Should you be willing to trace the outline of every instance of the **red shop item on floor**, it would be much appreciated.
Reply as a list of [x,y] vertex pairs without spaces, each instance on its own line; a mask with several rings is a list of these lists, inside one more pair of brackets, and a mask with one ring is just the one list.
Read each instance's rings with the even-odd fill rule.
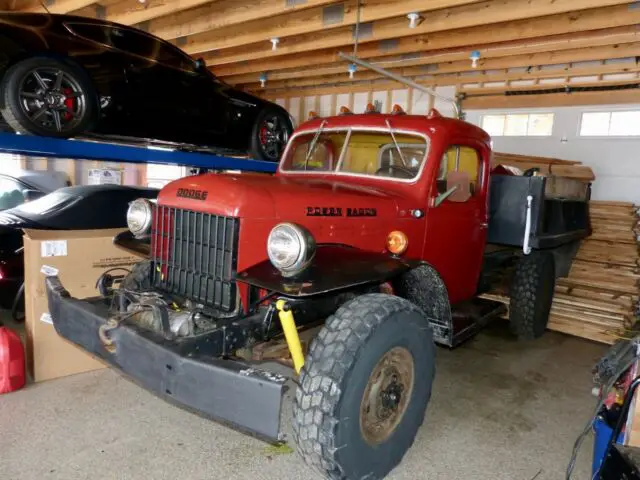
[[26,381],[25,372],[25,361],[24,348],[18,335],[13,331],[5,327],[0,327],[0,394],[18,390],[24,386]]

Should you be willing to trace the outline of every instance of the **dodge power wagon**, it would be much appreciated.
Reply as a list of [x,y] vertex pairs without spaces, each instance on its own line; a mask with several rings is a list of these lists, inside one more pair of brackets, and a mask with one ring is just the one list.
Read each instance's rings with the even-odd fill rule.
[[[381,479],[403,459],[424,419],[435,373],[435,343],[452,347],[469,338],[491,318],[504,313],[503,305],[479,299],[496,272],[511,271],[510,328],[518,338],[531,339],[544,334],[556,277],[568,272],[578,241],[590,234],[587,185],[583,196],[570,198],[548,195],[545,177],[529,171],[519,175],[496,174],[492,167],[491,138],[479,127],[432,112],[425,116],[375,113],[317,118],[302,124],[292,135],[275,175],[243,173],[203,173],[169,183],[154,202],[139,198],[129,206],[129,230],[114,240],[122,247],[148,255],[122,281],[99,298],[73,299],[56,276],[46,278],[50,311],[58,333],[127,374],[144,387],[165,398],[272,442],[286,441],[279,427],[283,390],[295,387],[293,439],[305,461],[330,479]],[[293,367],[289,378],[277,373],[273,363],[277,358]]]

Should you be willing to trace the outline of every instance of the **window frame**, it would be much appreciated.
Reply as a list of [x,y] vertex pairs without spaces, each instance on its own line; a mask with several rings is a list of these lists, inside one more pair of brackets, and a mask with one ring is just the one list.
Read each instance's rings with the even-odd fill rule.
[[[413,184],[419,182],[427,165],[431,146],[431,139],[425,133],[413,130],[393,128],[394,135],[408,135],[422,138],[425,142],[418,145],[426,145],[425,157],[419,170],[414,178],[408,179],[370,175],[339,171],[343,157],[346,153],[346,150],[343,146],[338,163],[333,171],[316,171],[292,170],[283,168],[298,136],[305,135],[313,135],[317,133],[318,129],[300,131],[295,133],[290,139],[278,165],[278,173],[285,175],[314,175],[363,178],[383,181],[400,182],[400,183]],[[322,133],[335,132],[344,132],[350,136],[350,130],[356,133],[361,132],[390,133],[389,129],[381,127],[334,127],[322,129]],[[346,138],[345,145],[347,145]]]
[[[453,171],[459,171],[460,159],[460,148],[467,148],[473,150],[476,154],[477,165],[478,165],[476,182],[472,189],[471,196],[464,202],[449,202],[447,203],[459,204],[457,203],[465,204],[478,197],[479,192],[481,192],[483,187],[483,175],[485,164],[482,153],[475,147],[467,144],[459,143],[455,143],[453,144],[449,144],[442,154],[438,167],[435,172],[434,182],[436,197],[442,193],[439,191],[437,183],[439,181],[446,181],[446,175],[444,179],[440,179],[439,176],[440,171],[445,159],[448,152],[453,148],[456,148],[456,170],[450,170]],[[447,169],[446,172],[447,176],[450,171]],[[469,183],[473,186],[473,181]],[[448,198],[443,201],[447,202]]]
[[619,109],[610,109],[606,110],[594,109],[582,110],[580,113],[580,118],[577,127],[577,132],[576,134],[579,139],[628,139],[640,139],[640,133],[636,135],[606,134],[608,135],[582,135],[582,128],[585,114],[599,114],[605,113],[609,114],[608,131],[609,133],[611,130],[611,125],[613,114],[617,113],[632,112],[640,113],[640,109],[635,109],[621,108]]
[[[513,111],[507,112],[485,113],[480,116],[480,127],[488,133],[491,137],[522,138],[548,138],[553,137],[553,128],[555,124],[555,116],[556,112],[545,110],[543,111],[531,111],[521,112]],[[529,135],[530,117],[534,115],[552,115],[551,132],[547,135]],[[505,135],[507,117],[511,115],[513,116],[522,115],[527,115],[527,135]],[[503,129],[501,135],[495,135],[490,133],[484,129],[484,119],[491,116],[495,117],[504,116]]]

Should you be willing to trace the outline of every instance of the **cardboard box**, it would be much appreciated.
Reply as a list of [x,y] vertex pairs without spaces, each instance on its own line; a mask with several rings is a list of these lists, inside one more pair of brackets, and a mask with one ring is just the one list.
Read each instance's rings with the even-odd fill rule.
[[109,229],[107,230],[74,231],[24,230],[25,279],[26,341],[27,366],[32,379],[37,382],[97,369],[105,367],[103,363],[58,335],[51,322],[46,295],[43,270],[58,274],[62,283],[72,296],[81,299],[99,295],[95,283],[106,270],[116,267],[129,268],[141,259],[113,245],[113,237],[124,229]]

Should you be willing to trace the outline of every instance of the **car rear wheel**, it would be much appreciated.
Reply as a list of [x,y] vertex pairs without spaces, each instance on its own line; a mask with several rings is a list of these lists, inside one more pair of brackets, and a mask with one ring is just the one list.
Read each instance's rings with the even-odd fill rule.
[[34,57],[22,61],[12,66],[5,74],[0,85],[0,94],[3,101],[0,111],[7,124],[18,133],[66,138],[77,135],[90,129],[97,117],[98,109],[97,97],[88,76],[80,69],[60,60],[42,57]]
[[293,129],[291,122],[286,113],[274,108],[267,108],[259,114],[253,127],[250,148],[250,155],[259,160],[274,162],[278,162],[285,148]]

